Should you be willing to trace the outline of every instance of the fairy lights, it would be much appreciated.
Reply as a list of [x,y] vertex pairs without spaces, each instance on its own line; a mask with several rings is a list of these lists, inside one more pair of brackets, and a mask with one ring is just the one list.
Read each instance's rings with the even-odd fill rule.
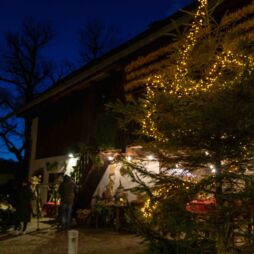
[[[179,52],[179,56],[174,67],[175,71],[170,75],[157,74],[149,77],[147,82],[146,91],[146,95],[143,106],[146,112],[141,121],[142,130],[143,134],[154,139],[159,142],[169,142],[168,138],[159,129],[156,117],[159,109],[157,93],[164,95],[167,98],[185,99],[187,97],[203,95],[209,94],[215,92],[231,89],[241,84],[242,80],[249,75],[253,74],[254,70],[254,56],[243,54],[243,51],[238,51],[224,47],[220,47],[214,54],[212,59],[208,59],[206,67],[199,71],[203,73],[195,79],[192,74],[192,66],[190,66],[190,59],[203,37],[206,23],[208,0],[198,0],[199,6],[195,15],[189,31],[183,44]],[[144,218],[148,221],[152,219],[160,205],[160,201],[165,198],[179,188],[189,190],[191,185],[184,181],[182,184],[173,184],[164,188],[154,191],[151,198],[148,198],[140,210]],[[173,136],[181,135],[183,134],[187,135],[196,131],[191,129],[184,130],[180,129],[170,134]],[[241,25],[238,30],[234,29],[235,32],[244,27],[247,32],[252,25],[249,21],[245,26]],[[209,166],[211,173],[216,174],[217,170],[216,166],[212,164]],[[243,147],[243,152],[246,153],[245,157],[247,158],[247,148]],[[211,156],[210,151],[204,151],[206,156]],[[227,166],[226,161],[221,161],[222,166]],[[227,136],[223,134],[220,139],[227,139]],[[227,172],[232,172],[231,167]]]
[[141,209],[140,209],[144,218],[149,219],[153,218],[152,217],[153,211],[156,210],[157,206],[158,206],[158,202],[151,202],[153,201],[149,198],[148,198]]
[[[157,119],[155,117],[158,110],[158,105],[156,101],[156,96],[159,91],[166,96],[170,95],[180,99],[187,96],[195,96],[231,88],[241,83],[241,82],[248,69],[248,76],[254,72],[254,58],[250,55],[245,55],[225,49],[218,50],[215,54],[215,56],[211,62],[209,67],[202,71],[202,76],[198,79],[192,78],[191,71],[192,66],[189,66],[189,60],[200,38],[204,35],[205,23],[207,16],[207,12],[208,0],[198,0],[199,5],[195,14],[192,24],[181,49],[179,51],[179,57],[175,67],[175,71],[173,77],[169,80],[162,75],[156,75],[149,77],[146,88],[146,96],[143,106],[146,112],[146,113],[141,121],[142,133],[160,142],[167,142],[168,138],[158,129]],[[233,73],[226,78],[225,77],[228,73]],[[194,131],[189,130],[191,134]],[[188,131],[184,131],[186,135]],[[173,136],[177,134],[172,133]]]
[[[183,188],[187,191],[189,190],[191,183],[190,181],[182,181],[181,183],[175,184],[170,184],[170,186],[164,186],[156,189],[152,191],[152,197],[147,198],[145,202],[144,203],[143,207],[140,208],[143,218],[144,218],[149,221],[150,220],[152,219],[154,214],[159,207],[161,199],[167,199],[171,192],[174,193],[175,190],[183,189]],[[193,183],[195,182],[193,181],[192,181]]]
[[150,219],[152,218],[154,212],[157,208],[159,204],[158,199],[166,192],[164,191],[168,192],[168,189],[163,188],[155,190],[152,192],[153,198],[148,198],[145,202],[143,206],[140,210],[141,211],[144,218],[149,220]]

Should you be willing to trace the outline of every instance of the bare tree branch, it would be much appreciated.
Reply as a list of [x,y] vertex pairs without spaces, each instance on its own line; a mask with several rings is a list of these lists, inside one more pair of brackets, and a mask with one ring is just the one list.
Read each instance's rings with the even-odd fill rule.
[[[49,61],[45,61],[42,57],[43,51],[53,37],[53,33],[50,24],[37,22],[33,19],[29,18],[24,21],[22,25],[22,29],[17,33],[9,32],[5,34],[5,39],[6,45],[0,52],[0,75],[1,87],[12,92],[12,98],[0,98],[0,105],[9,109],[6,114],[11,115],[13,111],[17,109],[21,104],[25,104],[33,100],[34,96],[41,92],[51,84],[50,77],[53,71],[53,66]],[[30,139],[32,119],[27,115],[24,119],[24,130],[18,128],[18,124],[3,116],[0,126],[0,139],[2,140],[9,152],[13,153],[20,162],[26,161],[24,168],[28,168],[28,163],[31,143]],[[23,139],[23,143],[18,148],[15,141],[15,137],[22,141]]]
[[94,19],[96,20],[91,20],[87,22],[79,34],[80,49],[80,53],[82,60],[86,63],[96,59],[114,47],[120,42],[119,35],[119,30],[115,27],[111,26],[107,26],[104,22],[98,19]]

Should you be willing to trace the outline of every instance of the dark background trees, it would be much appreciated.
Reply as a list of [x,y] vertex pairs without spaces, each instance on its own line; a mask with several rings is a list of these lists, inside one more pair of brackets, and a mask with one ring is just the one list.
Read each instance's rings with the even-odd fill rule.
[[118,28],[112,25],[108,25],[102,20],[98,19],[94,19],[86,22],[83,28],[81,29],[79,34],[80,52],[81,59],[83,63],[88,63],[91,61],[96,59],[115,47],[121,42],[120,36],[120,32]]
[[[2,103],[1,105],[5,107],[4,111],[10,114],[16,110],[21,106],[33,100],[35,96],[44,91],[48,88],[50,84],[49,80],[53,72],[52,63],[43,57],[43,53],[53,37],[53,32],[50,23],[42,23],[30,18],[23,21],[21,32],[9,32],[5,34],[5,45],[1,50],[0,75],[1,87],[12,96],[2,98]],[[26,175],[28,171],[28,166],[31,144],[31,127],[32,121],[31,116],[27,115],[23,117],[23,126],[20,127],[20,122],[16,121],[13,117],[1,121],[1,130],[0,134],[3,142],[12,154],[13,153],[19,162]],[[17,137],[21,142],[14,141]]]
[[[52,26],[49,22],[39,22],[32,18],[26,18],[22,24],[20,31],[16,32],[7,32],[5,35],[5,44],[1,48],[0,73],[0,80],[1,96],[0,100],[1,110],[0,137],[1,138],[2,150],[12,154],[14,158],[20,162],[21,167],[27,174],[28,168],[31,145],[31,128],[32,120],[29,114],[22,116],[22,118],[18,118],[12,114],[22,106],[30,102],[38,95],[57,83],[77,67],[67,60],[60,63],[53,62],[48,56],[48,49],[54,37]],[[97,58],[107,51],[115,46],[118,42],[118,30],[112,26],[107,26],[103,21],[97,20],[90,20],[80,32],[81,57],[83,58],[83,62],[87,63]]]

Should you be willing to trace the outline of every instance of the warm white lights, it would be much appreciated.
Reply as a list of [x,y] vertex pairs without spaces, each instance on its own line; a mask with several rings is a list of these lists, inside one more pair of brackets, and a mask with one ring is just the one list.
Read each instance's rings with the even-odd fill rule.
[[214,165],[211,164],[209,167],[210,168],[212,173],[216,173],[216,169]]
[[[160,130],[160,125],[158,124],[157,117],[158,108],[157,95],[162,95],[166,97],[172,96],[178,99],[179,103],[183,99],[196,98],[216,91],[224,91],[232,88],[241,83],[242,79],[247,75],[251,75],[254,71],[254,57],[250,55],[228,49],[220,46],[212,58],[200,72],[198,75],[193,75],[192,70],[191,60],[200,42],[207,43],[203,42],[207,28],[206,25],[208,0],[198,0],[199,5],[193,21],[179,51],[174,68],[174,74],[168,73],[165,77],[164,72],[155,74],[150,76],[147,81],[146,94],[143,107],[145,112],[144,116],[140,121],[143,134],[160,142],[166,142],[170,141],[170,135],[173,138],[180,134],[187,135],[195,132],[195,130],[187,130],[179,129],[169,135]],[[205,155],[209,156],[208,151]],[[222,138],[226,138],[223,134]]]
[[148,154],[147,159],[150,161],[154,160],[154,156],[153,155],[149,155]]
[[126,158],[128,162],[129,160],[129,163],[132,159],[132,157],[131,156],[127,156]]
[[113,156],[109,156],[107,157],[109,161],[113,161],[114,159],[114,157]]

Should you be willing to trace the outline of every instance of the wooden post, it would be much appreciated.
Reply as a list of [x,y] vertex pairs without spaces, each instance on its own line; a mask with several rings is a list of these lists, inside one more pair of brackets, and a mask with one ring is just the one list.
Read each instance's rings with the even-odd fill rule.
[[78,254],[78,238],[79,232],[76,230],[69,230],[68,233],[68,254]]

